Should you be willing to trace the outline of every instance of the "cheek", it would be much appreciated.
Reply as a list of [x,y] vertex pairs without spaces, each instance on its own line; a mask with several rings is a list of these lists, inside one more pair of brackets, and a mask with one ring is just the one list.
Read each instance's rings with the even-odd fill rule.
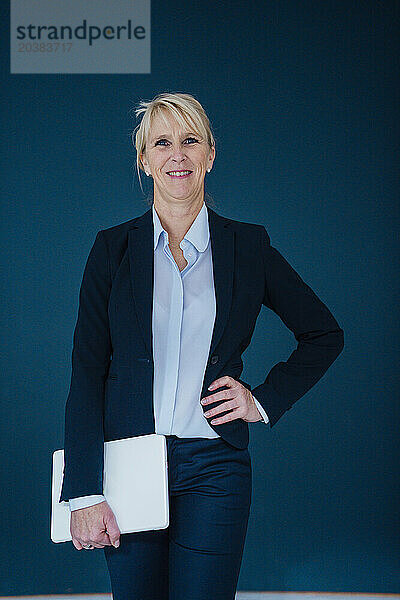
[[196,171],[201,172],[205,170],[206,166],[206,161],[203,156],[198,156],[193,159],[193,162],[196,166]]
[[158,161],[153,161],[153,167],[155,171],[162,172],[165,166],[165,161],[163,160],[156,160]]

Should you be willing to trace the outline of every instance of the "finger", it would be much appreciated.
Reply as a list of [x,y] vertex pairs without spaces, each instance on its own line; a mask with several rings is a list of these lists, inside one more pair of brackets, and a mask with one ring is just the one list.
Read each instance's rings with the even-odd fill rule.
[[72,538],[72,540],[74,547],[78,550],[82,550],[83,548],[82,544],[76,539],[74,538]]
[[114,535],[112,538],[110,536],[110,544],[116,548],[118,548],[120,544],[120,537],[119,535],[117,536]]
[[105,546],[109,546],[113,545],[108,535],[108,533],[106,536],[106,540],[102,542],[101,543]]
[[210,423],[216,425],[224,423],[235,420],[241,418],[242,418],[242,414],[240,410],[234,410],[221,417],[216,418],[211,420]]
[[110,542],[114,547],[118,547],[120,544],[120,531],[117,524],[115,517],[116,516],[112,513],[107,519],[107,531]]
[[104,532],[95,537],[95,542],[100,545],[105,546],[110,546],[111,544],[111,542],[109,536],[107,532]]
[[81,542],[83,545],[88,544],[92,545],[97,548],[103,547],[106,545],[110,545],[109,539],[107,533],[103,530],[98,530],[96,527],[96,530],[92,531],[85,537],[85,541],[81,539]]
[[211,409],[203,413],[208,418],[219,414],[228,410],[231,410],[239,407],[238,403],[238,399],[234,399],[236,400],[232,400],[219,404],[218,406]]
[[212,382],[208,388],[208,390],[212,390],[222,386],[226,385],[230,387],[234,385],[236,382],[236,380],[229,376],[224,376],[222,377],[217,379]]
[[220,400],[231,399],[232,399],[232,391],[233,390],[229,389],[227,390],[223,390],[216,392],[213,394],[209,396],[207,396],[201,399],[201,403],[202,405],[211,404],[216,402]]

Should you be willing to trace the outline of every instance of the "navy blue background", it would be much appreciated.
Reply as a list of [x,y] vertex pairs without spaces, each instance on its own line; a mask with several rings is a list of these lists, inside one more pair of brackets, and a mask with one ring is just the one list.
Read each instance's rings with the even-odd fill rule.
[[[399,222],[398,183],[398,45],[394,34],[399,15],[399,3],[307,1],[168,3],[152,0],[152,74],[146,75],[9,75],[8,5],[1,3],[1,64],[3,157],[0,183],[2,191],[1,248],[3,289],[1,375],[1,478],[2,482],[1,595],[110,591],[103,554],[78,552],[69,544],[53,544],[50,539],[50,484],[52,451],[63,446],[64,407],[69,385],[73,328],[76,320],[79,287],[86,259],[97,231],[142,214],[148,208],[134,172],[135,154],[128,135],[136,123],[130,110],[140,101],[163,91],[189,92],[199,99],[210,117],[216,137],[216,160],[206,185],[217,212],[232,218],[265,225],[273,243],[331,310],[345,332],[345,349],[326,375],[272,430],[260,423],[252,425],[250,449],[254,468],[253,505],[238,589],[376,592],[399,592],[398,383],[397,379],[399,326],[398,241]],[[274,313],[263,307],[250,348],[246,350],[243,380],[258,385],[276,362],[287,359],[297,342]]]

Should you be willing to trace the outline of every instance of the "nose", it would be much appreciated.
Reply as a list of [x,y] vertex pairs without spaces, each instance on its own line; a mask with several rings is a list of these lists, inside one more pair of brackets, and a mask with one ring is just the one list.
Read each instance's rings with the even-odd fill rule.
[[175,161],[179,163],[183,161],[186,157],[185,153],[180,145],[178,145],[172,147],[172,154],[171,156],[173,161]]

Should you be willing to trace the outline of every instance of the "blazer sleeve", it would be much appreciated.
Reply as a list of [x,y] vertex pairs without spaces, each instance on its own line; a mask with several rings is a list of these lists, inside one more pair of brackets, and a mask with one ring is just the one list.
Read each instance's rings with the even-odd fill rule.
[[108,373],[111,353],[111,343],[108,316],[108,302],[111,286],[110,266],[107,248],[103,232],[99,231],[89,254],[83,275],[79,296],[78,316],[73,338],[71,382],[65,408],[64,459],[64,472],[62,488],[59,502],[82,496],[103,494],[104,439],[103,425],[105,381]]
[[265,283],[263,304],[275,312],[293,333],[297,341],[297,347],[285,362],[278,362],[269,372],[264,382],[251,390],[265,410],[269,418],[270,427],[274,426],[283,414],[299,399],[318,382],[343,349],[344,345],[344,333],[330,311],[280,253],[270,243],[270,239],[264,226],[260,227],[260,251],[264,265]]

